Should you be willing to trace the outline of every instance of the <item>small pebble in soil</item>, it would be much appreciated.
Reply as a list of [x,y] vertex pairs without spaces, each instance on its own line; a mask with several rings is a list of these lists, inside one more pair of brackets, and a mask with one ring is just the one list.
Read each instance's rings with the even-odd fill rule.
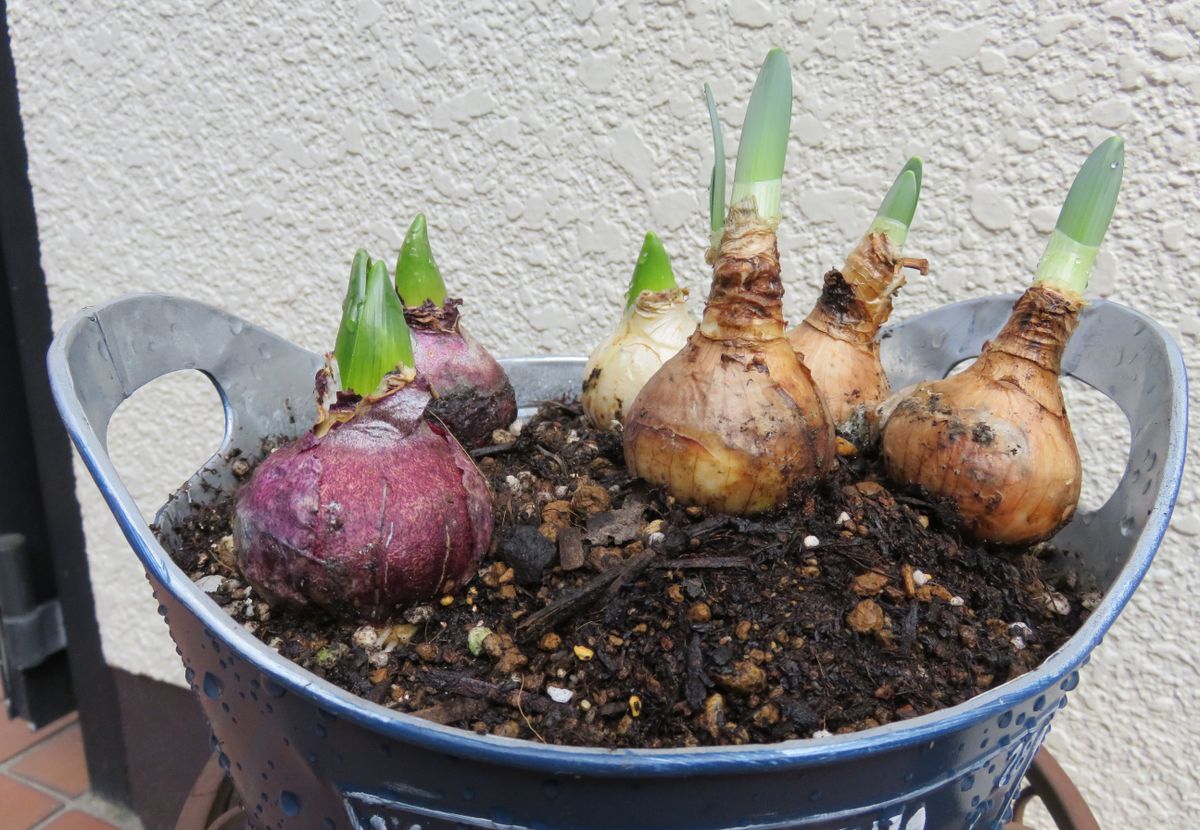
[[513,570],[515,580],[519,585],[530,586],[539,584],[546,569],[557,557],[557,547],[533,526],[523,524],[513,526],[500,539],[498,550],[501,557]]
[[867,634],[879,632],[883,629],[885,618],[883,611],[874,600],[866,599],[858,603],[847,617],[847,623],[855,631],[860,634]]
[[222,587],[226,580],[225,577],[218,574],[212,574],[201,578],[196,581],[196,585],[204,592],[210,594],[215,592]]
[[575,693],[572,690],[552,685],[547,685],[546,690],[548,695],[554,702],[562,704],[568,703],[574,696]]
[[485,640],[490,636],[494,636],[492,631],[484,626],[478,625],[469,631],[467,637],[467,644],[468,650],[472,655],[477,657],[483,654]]

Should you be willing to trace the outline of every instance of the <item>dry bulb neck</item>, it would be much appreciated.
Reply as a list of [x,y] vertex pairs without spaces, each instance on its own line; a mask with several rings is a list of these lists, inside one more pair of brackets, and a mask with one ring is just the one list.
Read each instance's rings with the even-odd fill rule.
[[912,268],[924,275],[928,270],[928,260],[900,257],[898,248],[884,234],[873,232],[866,235],[848,256],[841,270],[831,270],[825,276],[823,291],[807,322],[815,328],[836,337],[862,343],[870,342],[891,314],[894,294],[907,282],[902,270]]
[[1007,355],[1032,363],[1057,377],[1061,369],[1062,358],[1068,341],[1078,324],[1078,315],[1084,303],[1082,296],[1068,290],[1043,284],[1035,284],[1025,291],[1016,303],[1008,320],[996,337],[985,345],[983,356]]
[[703,334],[712,339],[769,340],[783,336],[782,298],[783,294],[777,240],[773,227],[759,216],[751,200],[734,206],[730,211],[714,261],[713,278],[709,297],[700,329]]

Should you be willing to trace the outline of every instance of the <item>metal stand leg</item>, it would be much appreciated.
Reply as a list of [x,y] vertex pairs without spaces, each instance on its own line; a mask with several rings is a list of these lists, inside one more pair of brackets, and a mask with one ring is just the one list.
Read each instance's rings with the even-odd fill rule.
[[190,793],[180,813],[175,830],[239,830],[245,826],[244,815],[241,802],[224,770],[219,765],[218,759],[215,754],[205,766]]
[[1044,746],[1039,752],[1026,778],[1029,784],[1019,795],[1014,810],[1014,821],[1007,826],[1005,830],[1033,830],[1023,824],[1025,809],[1034,798],[1040,799],[1055,822],[1058,830],[1099,830],[1099,825],[1078,790],[1062,768]]

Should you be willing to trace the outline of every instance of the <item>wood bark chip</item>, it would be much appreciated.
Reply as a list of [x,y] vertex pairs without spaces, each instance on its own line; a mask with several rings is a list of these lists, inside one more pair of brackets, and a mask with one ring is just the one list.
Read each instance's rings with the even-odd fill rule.
[[565,571],[575,570],[583,566],[585,562],[585,556],[583,546],[583,535],[580,529],[573,527],[566,527],[559,530],[558,535],[558,543],[560,567]]
[[645,551],[618,567],[612,568],[597,575],[579,588],[569,592],[521,620],[516,627],[516,639],[521,642],[532,642],[565,622],[600,604],[602,600],[618,593],[624,585],[636,579],[649,564],[655,555],[653,551]]
[[509,688],[460,673],[441,669],[428,669],[423,678],[432,685],[443,691],[469,698],[487,700],[508,705],[527,712],[542,714],[559,705],[546,697],[521,690],[516,687]]

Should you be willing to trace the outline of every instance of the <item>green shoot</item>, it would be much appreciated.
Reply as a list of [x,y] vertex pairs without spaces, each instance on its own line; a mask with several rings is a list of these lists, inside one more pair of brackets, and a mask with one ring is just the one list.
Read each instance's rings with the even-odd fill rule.
[[1080,293],[1086,288],[1095,259],[1114,212],[1124,167],[1124,143],[1120,136],[1112,136],[1100,144],[1083,164],[1070,189],[1059,215],[1055,229],[1038,268],[1035,283],[1046,283]]
[[759,217],[774,225],[779,221],[782,178],[792,116],[792,84],[788,60],[782,49],[774,48],[769,51],[758,76],[749,103],[739,144],[731,202],[737,204],[749,197],[754,197]]
[[712,130],[714,146],[714,159],[709,190],[710,224],[714,237],[720,234],[724,225],[725,217],[726,168],[725,150],[722,130],[717,112],[715,99],[708,83],[703,86]]
[[627,295],[627,308],[631,308],[643,291],[659,292],[675,289],[677,285],[668,255],[659,237],[652,232],[647,232],[630,283]]
[[445,301],[447,293],[440,271],[434,261],[428,237],[425,215],[419,213],[412,222],[401,247],[396,267],[396,289],[406,307],[418,307],[428,300],[436,306],[441,306]]
[[365,396],[375,392],[386,375],[401,365],[411,368],[414,364],[410,333],[404,317],[404,308],[392,285],[391,279],[383,261],[371,260],[365,250],[358,250],[355,255],[334,351],[338,365],[341,389]]
[[893,244],[900,248],[905,242],[919,199],[922,176],[922,160],[914,156],[904,166],[881,203],[868,233],[880,233],[889,238]]

